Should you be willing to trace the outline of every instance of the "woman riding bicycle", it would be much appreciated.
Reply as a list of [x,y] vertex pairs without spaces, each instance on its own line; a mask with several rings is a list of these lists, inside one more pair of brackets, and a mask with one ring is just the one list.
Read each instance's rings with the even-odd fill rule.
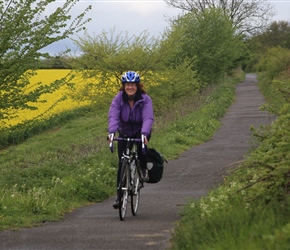
[[[122,86],[118,94],[114,98],[111,104],[108,115],[108,128],[109,134],[119,133],[119,137],[124,138],[128,137],[139,138],[144,134],[145,140],[145,145],[147,145],[150,138],[154,118],[152,102],[151,98],[145,92],[143,85],[140,81],[140,75],[133,71],[129,71],[122,75]],[[147,164],[147,154],[142,154],[142,145],[138,143],[137,148],[138,155],[142,172],[142,181],[144,182],[148,181],[148,175],[146,166]],[[118,141],[118,154],[119,160],[117,178],[117,187],[120,179],[121,161],[122,154],[126,146],[126,141]],[[113,205],[114,208],[118,208],[119,203],[117,198]]]

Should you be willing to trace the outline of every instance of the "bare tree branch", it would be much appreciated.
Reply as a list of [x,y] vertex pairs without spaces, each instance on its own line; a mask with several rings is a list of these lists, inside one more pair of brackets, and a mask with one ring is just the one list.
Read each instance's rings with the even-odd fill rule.
[[192,12],[197,12],[199,11],[204,12],[208,8],[221,8],[233,23],[233,24],[241,34],[252,34],[261,29],[265,27],[269,22],[271,17],[275,14],[273,10],[273,6],[270,5],[267,0],[184,0],[164,0],[168,5],[185,11]]

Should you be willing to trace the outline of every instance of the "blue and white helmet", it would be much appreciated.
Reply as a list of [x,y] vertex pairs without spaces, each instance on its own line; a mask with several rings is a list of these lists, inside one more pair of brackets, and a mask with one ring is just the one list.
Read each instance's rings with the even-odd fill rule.
[[122,75],[122,80],[121,78],[122,83],[130,82],[135,83],[139,83],[140,81],[140,75],[137,73],[133,71],[129,71],[127,72]]

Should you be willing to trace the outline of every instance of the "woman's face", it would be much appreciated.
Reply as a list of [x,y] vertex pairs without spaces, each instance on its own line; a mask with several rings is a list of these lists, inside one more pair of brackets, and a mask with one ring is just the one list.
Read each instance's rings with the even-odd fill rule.
[[125,83],[125,90],[126,94],[130,97],[133,97],[137,91],[137,87],[136,83]]

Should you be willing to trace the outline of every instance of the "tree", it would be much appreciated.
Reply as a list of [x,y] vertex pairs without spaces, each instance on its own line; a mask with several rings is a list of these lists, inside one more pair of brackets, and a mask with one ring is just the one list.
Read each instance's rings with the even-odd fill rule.
[[110,93],[114,94],[111,88],[115,89],[120,86],[121,75],[126,71],[131,70],[138,71],[143,79],[146,77],[146,82],[149,83],[152,79],[152,72],[161,68],[165,57],[166,57],[166,53],[162,54],[157,53],[160,42],[153,37],[149,37],[148,32],[144,31],[138,36],[129,37],[127,31],[123,37],[122,32],[116,35],[114,30],[110,30],[110,34],[104,31],[98,35],[91,35],[87,34],[83,37],[79,37],[79,39],[74,41],[80,50],[81,56],[78,55],[72,58],[74,59],[73,68],[77,68],[81,70],[84,78],[91,81],[86,85],[82,96],[78,95],[74,98],[85,98],[91,101],[96,101],[96,92],[99,97],[103,94],[109,98]]
[[40,62],[40,66],[38,66],[42,69],[71,69],[70,60],[69,56],[60,54],[56,56],[52,56],[51,58],[45,59]]
[[[27,89],[30,77],[35,74],[40,61],[50,56],[46,53],[40,50],[57,41],[67,38],[73,34],[83,29],[85,23],[89,21],[84,19],[85,15],[90,8],[90,6],[73,19],[70,14],[78,0],[67,0],[61,7],[55,8],[53,4],[57,0],[0,0],[0,119],[11,117],[14,112],[19,109],[34,109],[33,103],[37,102],[39,97],[44,93],[48,93],[57,90],[65,81],[65,79],[58,80],[48,86],[39,84],[33,88]],[[47,15],[48,7],[51,14]]]
[[243,55],[243,50],[244,46],[241,37],[237,35],[231,21],[226,17],[221,9],[207,9],[203,12],[195,13],[188,13],[176,20],[172,28],[171,36],[176,36],[175,33],[180,37],[175,57],[182,61],[185,58],[190,58],[195,61],[193,70],[197,70],[198,76],[205,83],[215,82],[231,69],[237,66]]
[[235,28],[242,34],[250,34],[264,27],[268,22],[270,18],[274,14],[272,6],[268,4],[268,0],[185,0],[164,0],[169,5],[186,11],[195,13],[199,12],[203,12],[207,9],[213,9],[217,8],[221,9],[228,18],[232,21]]
[[260,60],[264,57],[268,50],[274,47],[279,47],[283,48],[290,49],[290,22],[284,21],[274,21],[268,26],[263,30],[246,40],[246,43],[249,50],[251,52],[249,60],[246,66],[247,66],[246,71],[254,71],[256,66]]
[[130,70],[139,71],[142,80],[147,86],[158,85],[167,91],[166,95],[171,97],[170,102],[189,92],[187,90],[194,91],[200,86],[195,79],[197,73],[191,70],[191,61],[184,59],[173,63],[169,63],[169,59],[174,55],[180,36],[174,35],[169,38],[164,34],[161,41],[149,36],[148,32],[144,31],[138,36],[128,37],[127,33],[122,37],[122,32],[116,35],[113,29],[110,33],[102,32],[101,34],[93,36],[86,34],[86,37],[81,37],[75,42],[81,52],[81,56],[74,57],[75,63],[72,68],[79,68],[88,83],[84,87],[80,93],[74,93],[73,99],[90,101],[96,105],[102,105],[102,101],[109,102],[116,91],[120,86],[121,75],[126,71]]
[[83,69],[88,69],[88,73],[94,75],[101,75],[108,79],[109,78],[115,77],[115,79],[120,79],[120,74],[128,70],[138,70],[142,76],[149,71],[154,70],[162,65],[162,60],[165,55],[160,57],[156,52],[159,46],[160,42],[153,37],[149,37],[149,33],[146,31],[142,32],[139,36],[135,36],[129,37],[127,31],[123,36],[122,32],[116,35],[114,30],[110,30],[110,34],[104,31],[101,34],[92,36],[86,33],[84,37],[79,37],[79,39],[74,41],[81,53],[81,57],[77,56],[75,62],[77,63],[73,66]]
[[281,46],[279,47],[290,49],[290,22],[284,21],[274,21],[267,27],[265,31],[258,35],[260,42],[266,46],[267,48]]

